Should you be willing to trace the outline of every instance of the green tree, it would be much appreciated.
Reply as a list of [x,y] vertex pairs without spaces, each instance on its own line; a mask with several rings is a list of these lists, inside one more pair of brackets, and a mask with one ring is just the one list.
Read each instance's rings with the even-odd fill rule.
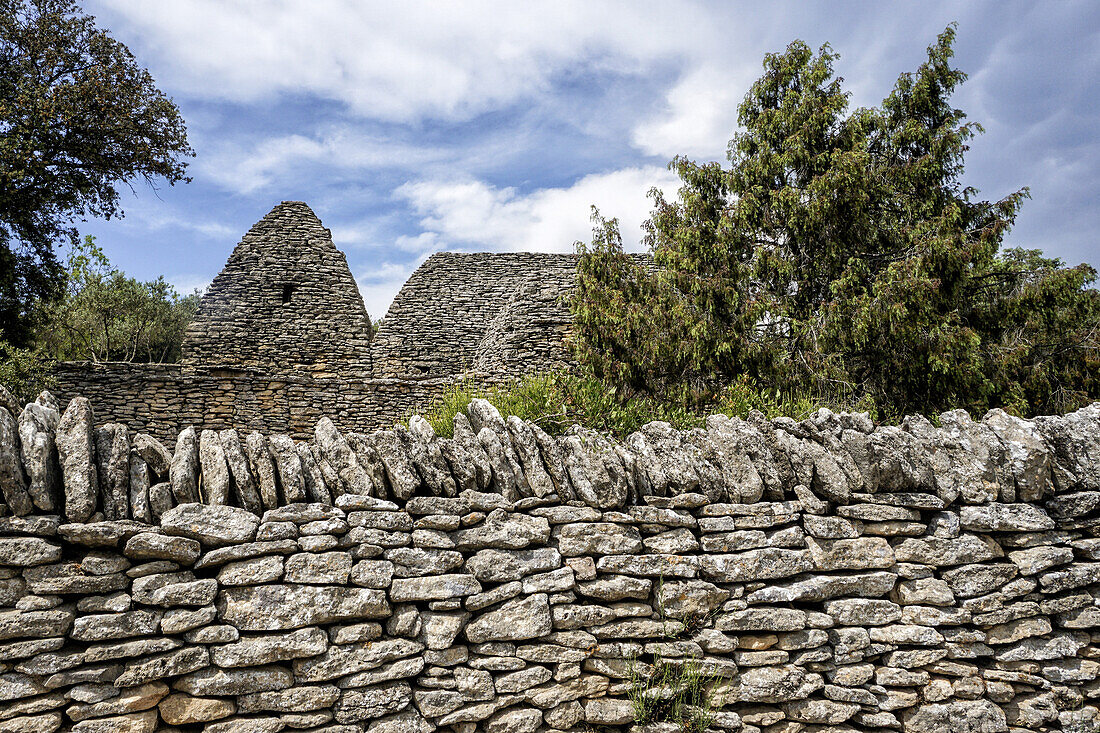
[[623,253],[616,222],[599,219],[592,245],[579,245],[578,289],[574,302],[576,356],[600,376],[638,391],[678,391],[705,400],[724,386],[745,378],[782,390],[806,389],[872,402],[885,412],[935,411],[960,406],[978,410],[997,405],[1024,412],[1067,408],[1097,396],[1099,293],[1088,289],[1097,273],[1085,264],[1071,269],[1037,254],[999,248],[1028,192],[1026,188],[990,203],[960,183],[969,139],[982,130],[949,100],[966,75],[951,66],[955,28],[951,25],[928,50],[928,58],[915,73],[902,74],[881,107],[852,109],[833,66],[837,56],[826,44],[816,54],[800,40],[764,59],[764,74],[753,85],[739,109],[740,129],[728,145],[729,168],[677,158],[670,165],[683,180],[677,202],[652,191],[655,206],[644,237],[654,259],[650,268]]
[[76,223],[90,216],[109,218],[121,215],[118,186],[141,179],[152,185],[159,177],[173,184],[185,178],[186,158],[194,154],[187,142],[184,122],[175,104],[157,89],[150,74],[138,64],[128,49],[95,25],[94,18],[82,13],[74,0],[0,0],[0,338],[21,347],[31,342],[37,301],[59,297],[64,285],[64,272],[55,252],[60,243],[78,243]]
[[71,249],[68,260],[66,293],[62,299],[50,305],[42,316],[46,326],[40,330],[37,346],[46,354],[58,361],[74,360],[148,362],[176,362],[180,357],[184,332],[198,307],[199,292],[181,297],[162,277],[148,282],[140,282],[112,266],[92,237],[86,237],[84,241]]

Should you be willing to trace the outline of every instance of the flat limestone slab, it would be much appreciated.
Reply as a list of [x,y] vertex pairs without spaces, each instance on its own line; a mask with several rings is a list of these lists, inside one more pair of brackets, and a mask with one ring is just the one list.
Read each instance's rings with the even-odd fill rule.
[[243,631],[267,631],[286,630],[321,624],[362,619],[384,618],[390,616],[390,608],[383,591],[365,588],[303,585],[293,584],[277,584],[260,586],[226,588],[220,593],[217,603],[219,619]]

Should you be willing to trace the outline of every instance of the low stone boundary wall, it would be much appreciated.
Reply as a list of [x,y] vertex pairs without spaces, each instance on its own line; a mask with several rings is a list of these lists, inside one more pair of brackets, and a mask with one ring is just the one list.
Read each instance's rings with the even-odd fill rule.
[[407,429],[345,434],[323,418],[308,443],[277,435],[183,430],[170,450],[150,436],[96,423],[87,400],[73,399],[62,415],[50,394],[19,411],[0,394],[0,486],[9,513],[0,522],[0,731],[306,731],[395,733],[631,730],[662,733],[688,729],[780,733],[820,731],[1093,731],[1098,725],[1100,630],[1100,403],[1066,416],[1020,420],[996,411],[975,422],[959,412],[942,415],[939,426],[911,417],[901,427],[872,425],[864,416],[820,412],[808,421],[710,418],[705,429],[681,432],[655,422],[621,443],[578,428],[557,439],[478,400],[457,421],[455,439],[440,439],[417,417]]

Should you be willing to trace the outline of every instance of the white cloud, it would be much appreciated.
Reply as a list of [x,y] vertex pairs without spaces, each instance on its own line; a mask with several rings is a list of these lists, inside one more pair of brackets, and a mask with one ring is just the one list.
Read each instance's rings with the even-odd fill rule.
[[[292,106],[304,99],[332,100],[359,119],[415,124],[428,120],[464,121],[516,105],[539,106],[562,94],[562,85],[608,72],[646,78],[671,77],[670,86],[642,107],[616,111],[634,127],[629,139],[640,152],[666,159],[678,154],[721,160],[736,123],[737,107],[759,70],[763,52],[779,50],[816,22],[798,6],[779,2],[770,8],[689,2],[641,3],[618,0],[596,3],[579,0],[510,2],[430,0],[408,3],[365,3],[354,0],[314,0],[310,2],[191,0],[152,3],[145,0],[90,0],[118,37],[135,46],[164,87],[185,98],[242,102],[281,100]],[[342,127],[314,133],[281,135],[250,144],[222,139],[201,152],[198,169],[228,190],[249,193],[271,185],[276,176],[305,161],[343,169],[413,166],[440,160],[444,153],[426,144],[410,146]],[[888,18],[894,26],[908,27],[917,10],[879,10],[857,14],[876,18],[848,31],[868,50],[843,49],[855,59],[877,57],[897,39],[867,32]]]
[[625,71],[639,71],[654,58],[678,54],[684,45],[683,36],[669,31],[669,25],[702,28],[702,13],[691,5],[664,6],[619,2],[592,3],[581,0],[546,2],[462,2],[363,3],[352,0],[313,0],[307,4],[269,0],[243,3],[218,0],[173,0],[169,3],[140,0],[98,0],[110,25],[123,24],[121,37],[137,36],[143,51],[155,57],[158,80],[189,96],[251,102],[277,93],[303,91],[346,103],[366,118],[406,121],[424,116],[463,119],[546,89],[556,75],[585,63]]
[[371,135],[347,126],[327,128],[313,136],[295,134],[265,138],[250,144],[229,141],[211,144],[196,164],[201,174],[227,190],[247,194],[266,188],[279,181],[292,177],[297,167],[310,164],[338,170],[366,169],[384,167],[419,167],[445,159],[448,153],[440,149],[405,145],[383,137]]
[[[997,195],[1033,182],[1037,200],[1025,206],[1015,236],[1030,235],[1022,244],[1086,248],[1077,232],[1093,231],[1096,214],[1085,196],[1098,171],[1094,147],[1096,55],[1088,32],[1091,4],[1079,2],[1035,9],[1023,3],[817,4],[777,1],[769,3],[561,1],[367,3],[355,0],[237,0],[86,0],[83,4],[152,71],[162,89],[182,101],[197,151],[195,188],[205,195],[193,216],[131,218],[163,242],[174,228],[235,241],[241,232],[213,222],[227,191],[264,200],[328,197],[338,245],[374,253],[388,246],[381,260],[405,260],[450,247],[570,251],[573,241],[590,237],[589,203],[623,220],[623,234],[634,247],[650,205],[644,192],[654,182],[671,194],[677,185],[668,172],[647,165],[676,154],[721,160],[736,121],[736,107],[761,69],[762,56],[800,37],[814,48],[829,40],[842,57],[836,66],[855,104],[878,104],[900,71],[912,70],[923,60],[924,48],[951,19],[959,19],[958,63],[972,75],[959,94],[959,105],[989,126],[990,134],[974,144],[969,167],[978,186]],[[547,180],[613,168],[561,188],[547,188]],[[382,211],[395,181],[410,178],[392,213]],[[396,293],[397,274],[387,280],[373,274],[366,287]],[[1058,123],[1057,110],[1072,110],[1083,118],[1073,130]],[[171,271],[215,269],[186,260],[162,266]],[[551,139],[561,165],[544,167],[545,149]],[[180,247],[181,257],[194,258],[193,249]],[[417,221],[400,221],[410,207]],[[1072,176],[1058,166],[1073,160]],[[259,102],[254,108],[223,104]]]
[[[591,234],[590,207],[595,204],[605,217],[619,217],[625,248],[635,251],[641,250],[641,224],[649,216],[651,202],[646,195],[653,186],[661,189],[670,198],[675,196],[679,179],[663,167],[647,166],[585,176],[569,187],[539,189],[524,195],[513,188],[496,188],[480,180],[421,180],[403,185],[394,193],[419,216],[420,233],[400,236],[385,251],[391,256],[406,253],[416,255],[407,262],[386,261],[358,273],[356,280],[371,318],[382,316],[408,277],[432,253],[445,250],[572,252],[576,240],[589,241]],[[356,230],[354,226],[333,231],[338,245]]]
[[361,271],[356,280],[367,311],[372,320],[375,321],[384,316],[394,298],[411,274],[427,258],[424,256],[407,263],[385,262],[372,268]]
[[648,216],[651,204],[646,194],[654,185],[672,197],[679,183],[674,174],[661,167],[645,166],[586,176],[567,188],[545,188],[524,195],[513,188],[498,189],[478,180],[450,181],[420,181],[403,185],[396,193],[408,202],[420,217],[419,225],[425,232],[403,244],[419,244],[433,248],[473,248],[514,251],[571,252],[576,240],[588,241],[591,233],[590,206],[596,205],[605,217],[619,217],[625,245],[630,249],[640,248],[640,225]]
[[165,278],[175,289],[181,295],[189,295],[196,290],[204,290],[209,287],[212,282],[212,276],[201,274],[179,274]]
[[218,240],[239,238],[241,233],[230,225],[208,218],[182,214],[173,206],[153,197],[153,199],[136,198],[130,202],[124,202],[125,217],[120,219],[121,226],[129,228],[139,228],[154,232],[175,231],[193,231],[206,238]]
[[678,154],[711,160],[724,160],[726,145],[737,126],[737,108],[757,73],[757,67],[741,69],[705,65],[685,73],[667,93],[664,107],[656,113],[638,123],[633,130],[633,143],[645,153],[670,158]]

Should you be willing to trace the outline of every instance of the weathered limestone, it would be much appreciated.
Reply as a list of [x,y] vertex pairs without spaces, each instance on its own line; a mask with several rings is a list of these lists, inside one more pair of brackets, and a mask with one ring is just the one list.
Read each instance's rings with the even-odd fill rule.
[[306,497],[304,479],[302,473],[301,460],[292,440],[284,435],[273,435],[268,438],[270,450],[275,462],[279,478],[279,483],[283,491],[281,503],[288,504],[298,503],[304,501]]
[[199,460],[199,453],[198,436],[193,428],[189,427],[179,433],[177,440],[170,467],[170,481],[174,498],[177,504],[195,503],[199,500],[198,482]]
[[321,586],[284,584],[225,589],[219,596],[219,616],[225,621],[243,631],[267,631],[299,628],[316,624],[358,619],[384,618],[390,614],[384,594],[376,590],[363,588],[341,588],[337,590]]
[[150,472],[147,463],[135,453],[131,452],[129,461],[128,472],[130,515],[135,521],[146,523],[155,522],[154,518],[149,496],[149,490],[151,486]]
[[199,456],[201,472],[201,492],[204,503],[215,505],[224,505],[228,503],[230,490],[230,472],[225,453],[218,432],[211,430],[203,430],[200,435],[199,442]]
[[29,403],[19,415],[18,424],[20,455],[28,481],[27,491],[35,507],[44,512],[56,511],[61,478],[55,442],[55,431],[60,419],[60,413],[51,405],[55,402],[49,392],[44,392],[35,403]]
[[[0,731],[13,730],[148,731],[177,727],[215,733],[312,729],[327,733],[574,730],[587,725],[627,729],[635,723],[630,689],[649,675],[701,674],[707,681],[715,731],[906,730],[1039,731],[1097,722],[1100,567],[1100,488],[1087,483],[1096,413],[1018,422],[996,413],[979,422],[955,415],[942,430],[914,417],[899,428],[876,427],[862,417],[820,412],[801,422],[715,419],[690,432],[653,424],[622,443],[579,430],[555,439],[479,405],[449,445],[419,418],[403,429],[347,439],[329,434],[331,460],[318,445],[255,434],[253,457],[232,431],[194,434],[193,484],[205,502],[174,502],[182,463],[137,434],[123,464],[113,426],[96,442],[89,405],[74,401],[54,428],[61,478],[56,511],[76,509],[105,465],[127,489],[125,512],[136,520],[69,521],[36,510],[0,517]],[[351,493],[333,463],[353,459],[371,484],[366,493]],[[499,452],[479,469],[471,447],[473,424]],[[96,489],[86,518],[100,520],[96,505],[120,495]],[[662,733],[675,723],[657,720],[645,733]],[[512,471],[513,484],[499,483],[492,471]]]
[[107,520],[124,520],[130,518],[129,503],[129,460],[130,450],[128,430],[123,424],[109,423],[95,430],[95,441],[101,505]]
[[14,417],[7,409],[0,407],[0,490],[7,505],[15,515],[20,516],[30,513],[34,507],[29,493],[22,463],[19,430]]
[[210,547],[217,547],[247,542],[254,538],[260,520],[248,511],[231,506],[191,503],[180,505],[166,512],[161,519],[161,525],[168,534],[187,537]]
[[[95,460],[95,444],[94,419],[90,403],[85,398],[75,398],[70,402],[58,424],[56,440],[63,475],[65,516],[69,522],[87,522],[96,509],[99,484]],[[21,496],[16,499],[16,504],[12,506],[12,498],[5,497],[16,514],[27,514],[30,510],[29,501],[24,503]],[[0,413],[0,434],[3,430],[4,415]]]
[[249,460],[237,431],[232,429],[221,430],[218,435],[233,484],[238,505],[257,515],[262,514],[263,507],[258,489],[250,467]]
[[172,455],[160,441],[146,433],[139,433],[133,438],[131,447],[133,452],[148,464],[150,470],[157,476],[163,478],[169,476]]
[[245,438],[245,450],[252,473],[256,480],[260,499],[263,509],[269,509],[276,508],[279,504],[276,483],[276,469],[274,461],[269,451],[267,441],[261,433],[253,431]]
[[333,493],[337,495],[345,493],[361,495],[375,495],[369,477],[348,445],[331,420],[326,417],[317,422],[315,435],[317,444],[326,461],[336,470],[340,479],[340,490]]

